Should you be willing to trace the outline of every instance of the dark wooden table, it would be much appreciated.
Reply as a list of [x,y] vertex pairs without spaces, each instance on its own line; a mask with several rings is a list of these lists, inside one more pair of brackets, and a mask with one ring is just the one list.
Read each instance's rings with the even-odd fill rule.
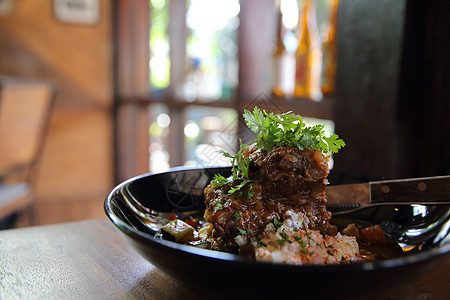
[[[0,231],[0,299],[115,299],[119,298],[136,299],[226,299],[224,295],[185,284],[160,271],[134,251],[109,221],[105,220],[93,220],[61,224]],[[450,259],[444,259],[441,266],[417,281],[377,295],[356,295],[345,299],[450,299]]]

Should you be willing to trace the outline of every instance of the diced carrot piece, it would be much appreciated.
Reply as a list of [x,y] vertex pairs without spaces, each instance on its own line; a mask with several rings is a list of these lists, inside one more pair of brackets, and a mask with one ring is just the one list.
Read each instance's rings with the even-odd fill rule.
[[361,230],[361,237],[369,242],[373,244],[382,245],[386,245],[387,243],[386,237],[383,231],[379,225],[375,225],[375,226],[368,227]]

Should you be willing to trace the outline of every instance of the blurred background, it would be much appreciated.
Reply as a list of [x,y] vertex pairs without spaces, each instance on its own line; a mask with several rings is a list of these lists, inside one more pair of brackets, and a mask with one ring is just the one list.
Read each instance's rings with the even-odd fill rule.
[[[425,1],[403,0],[239,0],[0,0],[0,77],[51,82],[56,94],[39,159],[36,183],[36,196],[32,206],[33,217],[19,217],[14,226],[38,225],[104,217],[103,202],[108,192],[118,183],[139,174],[164,171],[176,166],[219,165],[229,163],[217,155],[217,150],[236,151],[238,136],[245,141],[249,136],[240,117],[244,109],[251,109],[255,106],[277,112],[293,111],[304,116],[309,124],[324,123],[329,134],[336,132],[348,145],[333,157],[333,173],[371,179],[415,177],[450,174],[450,78],[449,74],[450,2],[445,0]],[[0,84],[0,111],[4,89]]]

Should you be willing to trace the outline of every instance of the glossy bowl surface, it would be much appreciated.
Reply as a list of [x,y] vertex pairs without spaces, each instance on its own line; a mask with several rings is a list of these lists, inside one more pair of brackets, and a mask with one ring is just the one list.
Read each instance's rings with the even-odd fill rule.
[[161,270],[189,284],[211,289],[253,294],[263,291],[264,295],[290,293],[295,295],[299,288],[303,294],[312,294],[331,293],[335,295],[351,292],[385,289],[417,279],[438,264],[439,259],[450,254],[450,209],[449,205],[431,206],[388,206],[362,211],[352,216],[353,219],[372,224],[380,224],[406,251],[403,257],[381,261],[341,265],[305,265],[301,266],[258,262],[232,254],[198,248],[160,239],[154,236],[161,226],[169,221],[170,215],[174,213],[187,216],[197,213],[202,213],[204,209],[203,189],[217,172],[226,176],[231,173],[228,167],[207,167],[209,168],[173,169],[169,172],[154,174],[146,174],[132,178],[115,187],[106,198],[104,205],[106,215],[125,237],[136,251]]

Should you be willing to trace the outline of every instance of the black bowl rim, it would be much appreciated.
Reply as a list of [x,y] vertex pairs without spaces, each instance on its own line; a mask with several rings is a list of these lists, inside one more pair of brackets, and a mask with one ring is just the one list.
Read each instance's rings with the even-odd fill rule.
[[251,265],[260,267],[277,268],[281,268],[285,270],[303,272],[358,272],[394,268],[412,264],[420,263],[442,255],[450,253],[450,243],[432,249],[428,249],[416,254],[407,255],[400,257],[380,261],[349,264],[311,265],[296,265],[281,263],[260,262],[237,255],[218,251],[197,248],[158,238],[156,238],[150,234],[139,231],[122,220],[113,213],[110,204],[117,192],[133,182],[146,177],[169,173],[191,170],[202,170],[207,169],[222,168],[222,166],[211,167],[177,167],[161,173],[146,173],[132,177],[122,182],[112,189],[105,199],[104,206],[105,213],[112,223],[123,233],[134,239],[148,242],[153,247],[162,247],[172,251],[179,251],[185,254],[202,256],[206,259],[215,259],[223,261],[238,263],[244,265]]

